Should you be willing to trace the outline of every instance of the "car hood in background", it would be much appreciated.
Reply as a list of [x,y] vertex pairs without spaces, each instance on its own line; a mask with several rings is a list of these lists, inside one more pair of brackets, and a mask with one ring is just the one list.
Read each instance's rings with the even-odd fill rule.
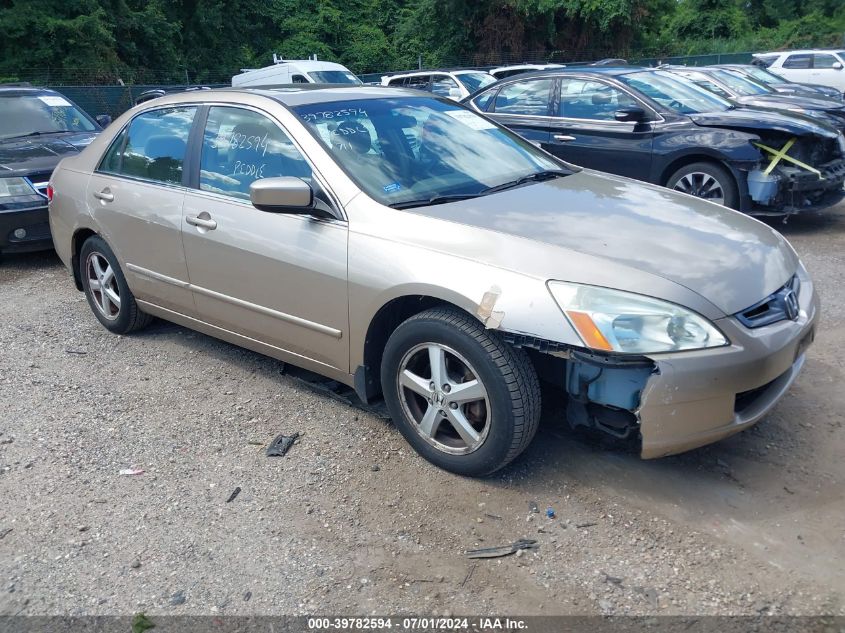
[[8,139],[0,139],[0,177],[4,176],[23,175],[34,172],[51,171],[62,158],[78,153],[88,145],[97,135],[93,132],[78,132],[74,133],[63,133]]
[[770,95],[760,95],[740,97],[733,100],[745,106],[774,108],[784,110],[789,110],[789,108],[799,108],[805,110],[828,112],[834,112],[845,111],[845,107],[842,103],[838,103],[829,99],[812,97],[801,95],[772,94]]
[[691,114],[687,115],[695,124],[704,127],[714,127],[736,129],[759,134],[767,130],[773,130],[799,136],[811,134],[831,139],[838,139],[839,132],[833,127],[815,119],[794,113],[783,113],[773,110],[761,109],[739,109],[720,112]]
[[[566,249],[557,263],[550,263],[549,279],[567,280],[566,269],[579,266],[578,253],[598,257],[669,280],[693,291],[727,314],[733,314],[752,305],[781,287],[797,271],[798,259],[786,240],[772,228],[747,216],[724,207],[663,188],[584,169],[572,175],[459,202],[408,209],[409,212],[517,236]],[[626,279],[620,278],[616,287],[625,291]]]

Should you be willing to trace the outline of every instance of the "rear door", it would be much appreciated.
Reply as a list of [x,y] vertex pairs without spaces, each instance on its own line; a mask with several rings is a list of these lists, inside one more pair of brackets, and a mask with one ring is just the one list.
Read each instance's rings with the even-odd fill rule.
[[311,167],[284,129],[264,112],[240,106],[210,106],[203,130],[199,170],[194,187],[186,193],[182,233],[190,278],[199,317],[208,323],[344,371],[348,371],[347,222],[339,220],[316,220],[308,216],[259,211],[249,201],[249,185],[257,179],[284,176],[301,178],[319,188]]
[[193,298],[187,287],[189,282],[181,235],[182,207],[186,191],[184,166],[188,138],[197,112],[197,106],[180,106],[150,110],[135,117],[115,139],[89,182],[86,196],[88,206],[103,231],[106,240],[118,256],[130,287],[137,298],[186,314],[194,314]]
[[616,120],[615,113],[624,107],[642,107],[651,117],[655,116],[651,110],[628,93],[605,81],[589,77],[565,77],[560,77],[558,97],[553,105],[555,110],[548,150],[565,160],[582,166],[648,181],[651,169],[653,130],[651,122],[621,122]]
[[[533,78],[511,82],[502,86],[490,103],[484,102],[489,115],[503,125],[511,129],[537,146],[546,147],[549,143],[552,121],[550,108],[555,82],[554,78]],[[476,104],[480,106],[480,101],[476,100]]]

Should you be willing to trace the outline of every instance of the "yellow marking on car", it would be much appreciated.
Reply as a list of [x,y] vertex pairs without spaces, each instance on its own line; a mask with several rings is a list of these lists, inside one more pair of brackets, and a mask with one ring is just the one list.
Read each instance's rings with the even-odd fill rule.
[[792,163],[817,175],[819,179],[823,179],[822,173],[817,169],[793,157],[786,155],[797,139],[793,136],[779,151],[762,143],[757,142],[753,143],[757,147],[773,155],[770,163],[764,171],[764,175],[769,175],[776,166],[782,160]]

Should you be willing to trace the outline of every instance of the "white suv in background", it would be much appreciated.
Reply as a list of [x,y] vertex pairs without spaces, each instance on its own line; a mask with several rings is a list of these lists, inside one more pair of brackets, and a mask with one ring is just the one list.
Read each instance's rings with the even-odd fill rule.
[[487,72],[475,70],[429,70],[395,74],[382,76],[380,83],[384,86],[412,88],[427,91],[439,96],[445,97],[458,101],[497,80]]
[[773,72],[792,82],[801,83],[813,83],[833,87],[845,94],[845,50],[798,50],[775,53],[754,54],[755,61],[764,64]]

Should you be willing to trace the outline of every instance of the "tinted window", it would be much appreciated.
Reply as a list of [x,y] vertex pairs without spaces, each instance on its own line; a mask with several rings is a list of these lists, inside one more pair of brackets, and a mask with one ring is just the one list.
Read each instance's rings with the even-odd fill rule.
[[112,145],[101,165],[101,169],[112,173],[170,184],[180,184],[182,180],[182,172],[188,137],[196,111],[196,107],[175,107],[155,110],[141,114],[133,119],[129,126]]
[[295,74],[294,76],[293,74],[291,81],[296,84],[297,83],[309,83],[308,81],[304,76],[299,74]]
[[432,79],[429,90],[435,95],[443,97],[451,97],[453,91],[458,92],[459,88],[456,82],[450,76],[433,76]]
[[528,142],[455,103],[426,96],[410,97],[400,95],[392,98],[321,103],[300,106],[293,109],[321,141],[337,163],[346,170],[369,196],[388,205],[422,200],[424,204],[434,197],[444,195],[480,195],[485,189],[544,170],[558,170],[566,168]]
[[308,74],[318,83],[347,84],[361,84],[362,82],[354,75],[351,72],[338,70],[332,70],[328,71],[312,71]]
[[0,97],[0,138],[9,138],[29,135],[37,132],[44,134],[77,131],[93,131],[98,128],[87,116],[61,95],[57,93],[27,94],[26,95],[16,94]]
[[665,107],[683,114],[726,111],[733,107],[731,103],[691,83],[665,71],[643,71],[618,76],[619,80]]
[[808,54],[797,54],[795,55],[791,55],[783,62],[782,67],[792,69],[807,69],[811,67],[812,56]]
[[626,93],[602,82],[591,80],[562,78],[560,92],[559,115],[563,117],[596,120],[615,120],[615,112],[621,108],[638,105],[635,100]]
[[550,79],[517,81],[501,88],[495,100],[494,111],[501,114],[514,114],[540,116],[547,116],[549,112],[550,91],[554,82]]
[[457,79],[463,84],[470,93],[474,92],[482,88],[495,82],[495,78],[487,73],[481,72],[477,72],[473,73],[461,73],[456,75]]
[[430,77],[429,75],[418,75],[416,76],[406,77],[395,82],[396,85],[401,85],[416,89],[428,90],[427,89]]
[[836,57],[830,54],[815,54],[813,57],[813,67],[825,69],[833,68],[834,64],[838,63],[839,61]]
[[252,111],[230,107],[211,107],[209,113],[204,134],[201,158],[200,189],[249,200],[249,186],[254,181],[263,178],[286,176],[299,177],[307,180],[311,178],[311,168],[285,133],[272,121],[263,115]]
[[494,96],[498,90],[494,88],[494,89],[485,92],[474,99],[473,98],[473,102],[477,108],[483,111],[487,110],[491,104]]

